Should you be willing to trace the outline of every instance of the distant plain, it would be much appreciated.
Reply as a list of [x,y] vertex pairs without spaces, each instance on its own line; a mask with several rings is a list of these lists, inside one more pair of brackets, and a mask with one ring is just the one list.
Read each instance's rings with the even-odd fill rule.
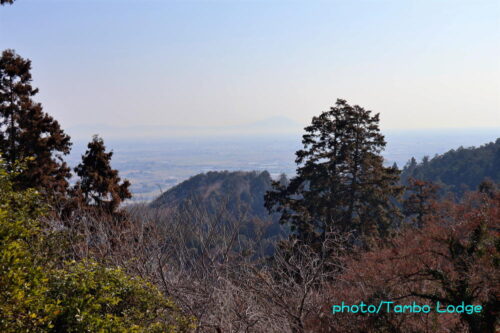
[[[133,201],[150,201],[163,192],[194,175],[205,172],[226,170],[235,171],[268,170],[274,178],[282,173],[293,176],[295,172],[295,151],[301,148],[301,133],[285,133],[273,135],[265,134],[247,134],[238,135],[233,132],[225,135],[188,136],[184,137],[119,138],[106,139],[106,133],[99,133],[104,138],[108,149],[113,150],[113,167],[119,170],[121,177],[129,179],[132,184],[131,188],[134,195]],[[500,135],[500,128],[464,129],[404,130],[384,130],[387,146],[383,154],[389,166],[396,162],[401,169],[412,156],[419,161],[426,155],[430,157],[460,147],[478,146],[496,140]],[[72,167],[77,164],[86,146],[86,140],[78,139],[74,141],[73,149],[68,161]]]

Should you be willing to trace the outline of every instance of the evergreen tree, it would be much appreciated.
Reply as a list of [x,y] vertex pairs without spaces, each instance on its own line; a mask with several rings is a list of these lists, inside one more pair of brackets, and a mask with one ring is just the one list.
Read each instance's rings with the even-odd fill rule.
[[409,185],[407,188],[409,194],[405,199],[403,203],[403,211],[406,216],[413,219],[416,226],[420,228],[424,226],[426,218],[432,213],[433,207],[433,203],[438,197],[438,186],[432,183],[414,179],[413,178],[409,180]]
[[81,194],[85,204],[88,206],[94,206],[112,213],[116,210],[121,202],[126,199],[131,198],[131,194],[128,189],[131,183],[127,180],[120,183],[121,179],[118,175],[118,170],[112,169],[110,164],[113,152],[106,153],[106,148],[102,139],[95,135],[89,144],[86,152],[82,157],[82,161],[74,170],[81,179],[75,186],[76,192]]
[[410,177],[414,174],[415,170],[416,169],[418,164],[415,158],[413,156],[405,165],[401,174],[401,180],[403,184],[407,184]]
[[16,179],[16,185],[22,189],[31,188],[36,188],[49,195],[64,195],[68,187],[68,180],[71,176],[69,168],[63,160],[63,156],[69,154],[71,145],[70,138],[60,127],[59,123],[44,112],[40,103],[36,103],[31,99],[39,91],[31,86],[31,61],[21,57],[11,50],[5,50],[0,59],[0,152],[11,170],[18,161],[24,161],[26,165],[24,171]]
[[381,153],[386,143],[383,136],[379,131],[379,114],[375,115],[359,106],[350,106],[346,101],[339,99],[331,109],[312,119],[312,124],[305,129],[302,142],[305,148],[296,152],[297,175],[285,186],[276,181],[273,185],[275,190],[266,194],[266,206],[269,210],[281,213],[281,222],[289,224],[294,235],[299,240],[313,244],[323,241],[329,232],[351,232],[357,237],[386,234],[391,225],[400,214],[393,199],[400,196],[402,189],[397,185],[399,178],[399,170],[391,167],[384,167]]
[[479,147],[474,147],[453,149],[441,155],[437,155],[431,159],[424,157],[421,163],[417,164],[414,157],[408,162],[402,172],[401,180],[404,185],[408,185],[411,178],[422,180],[440,185],[439,195],[443,195],[449,191],[459,197],[463,196],[465,192],[477,189],[483,180],[487,179],[496,184],[500,184],[500,138],[493,142],[488,143]]

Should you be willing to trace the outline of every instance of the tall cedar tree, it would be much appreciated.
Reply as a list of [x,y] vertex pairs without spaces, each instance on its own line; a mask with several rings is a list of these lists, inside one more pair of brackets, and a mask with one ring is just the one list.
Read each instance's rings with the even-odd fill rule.
[[22,189],[31,188],[36,188],[49,195],[62,196],[68,191],[68,180],[71,176],[70,169],[63,160],[63,156],[69,154],[71,146],[70,137],[64,133],[57,121],[43,111],[41,104],[33,102],[32,98],[39,91],[31,86],[31,61],[21,57],[12,50],[4,50],[0,59],[0,152],[10,168],[19,161],[26,161],[25,170],[16,179],[16,185]]
[[80,192],[86,206],[94,206],[111,213],[115,212],[121,202],[126,199],[131,198],[131,194],[129,191],[130,182],[126,179],[120,184],[121,179],[118,175],[118,170],[112,169],[110,164],[113,152],[106,153],[106,148],[102,139],[95,135],[92,140],[88,145],[88,149],[82,157],[82,162],[74,170],[81,179],[75,186],[76,192]]
[[381,152],[386,144],[384,136],[379,133],[379,114],[373,115],[368,111],[357,105],[351,106],[344,100],[338,99],[335,106],[328,111],[312,119],[312,124],[305,129],[302,142],[305,148],[296,152],[297,176],[287,185],[283,185],[278,182],[273,183],[274,190],[266,193],[266,206],[269,210],[281,213],[281,223],[289,224],[294,237],[300,241],[315,245],[324,240],[329,232],[352,233],[358,240],[368,236],[383,236],[387,233],[392,223],[401,217],[394,200],[402,193],[402,188],[398,186],[399,170],[393,167],[384,167]]

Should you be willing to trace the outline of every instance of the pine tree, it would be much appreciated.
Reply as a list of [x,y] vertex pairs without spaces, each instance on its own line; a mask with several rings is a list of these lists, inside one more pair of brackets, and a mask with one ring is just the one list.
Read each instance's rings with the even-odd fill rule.
[[70,138],[60,127],[59,123],[44,112],[40,103],[36,103],[31,99],[39,91],[31,86],[31,61],[24,59],[11,50],[7,50],[2,53],[0,64],[0,152],[10,168],[20,161],[25,163],[25,169],[16,180],[16,185],[22,189],[31,188],[36,188],[51,196],[61,196],[65,194],[68,188],[68,180],[71,176],[70,169],[63,160],[63,156],[70,152],[71,145]]
[[99,136],[95,135],[89,144],[86,152],[82,157],[82,161],[74,170],[81,179],[75,186],[75,192],[80,192],[84,202],[88,206],[97,207],[111,213],[115,212],[121,202],[126,199],[131,198],[131,194],[128,189],[130,185],[129,181],[125,180],[120,184],[121,179],[118,175],[118,171],[111,168],[111,159],[114,152],[107,153],[103,140]]
[[266,193],[266,206],[269,210],[281,213],[281,223],[289,224],[294,235],[298,240],[313,244],[323,241],[329,232],[353,233],[358,239],[371,235],[383,235],[387,233],[391,225],[400,215],[394,201],[401,194],[402,188],[397,185],[399,178],[399,170],[383,166],[383,159],[380,154],[386,143],[383,136],[379,131],[379,114],[375,115],[359,106],[350,106],[346,101],[339,99],[331,109],[312,119],[312,124],[305,129],[302,142],[305,148],[296,152],[297,174],[286,186],[274,182],[274,190]]

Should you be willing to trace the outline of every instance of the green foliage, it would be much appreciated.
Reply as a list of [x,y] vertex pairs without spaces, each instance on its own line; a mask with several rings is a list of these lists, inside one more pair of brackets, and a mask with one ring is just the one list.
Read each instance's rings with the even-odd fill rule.
[[40,103],[34,102],[32,98],[38,93],[38,89],[32,87],[31,61],[18,55],[12,50],[4,50],[0,57],[0,153],[11,168],[19,160],[26,161],[24,171],[16,175],[15,183],[20,189],[35,188],[52,196],[63,197],[69,187],[68,180],[71,176],[69,168],[63,160],[63,156],[69,154],[71,145],[70,138],[60,127],[59,123],[45,112]]
[[50,280],[50,297],[55,299],[60,309],[53,320],[55,331],[62,332],[144,332],[172,332],[185,331],[192,326],[192,322],[178,314],[176,306],[162,295],[156,288],[140,279],[131,277],[118,268],[107,268],[94,262],[70,262],[64,269],[54,270]]
[[465,148],[461,147],[455,150],[451,150],[442,155],[438,155],[431,159],[425,157],[420,164],[413,157],[407,164],[402,172],[401,178],[403,183],[407,184],[411,178],[437,183],[442,187],[442,192],[451,191],[459,195],[463,194],[466,190],[476,190],[480,184],[485,179],[489,179],[494,183],[500,184],[500,138],[495,141],[476,148]]
[[107,152],[103,140],[96,135],[88,145],[88,149],[82,157],[82,161],[74,170],[81,179],[75,186],[75,193],[80,194],[83,198],[86,205],[90,206],[92,205],[109,212],[114,212],[122,201],[132,196],[129,190],[130,183],[127,179],[120,183],[121,179],[118,175],[118,170],[112,169],[111,164],[111,159],[114,152]]
[[393,200],[401,194],[401,189],[397,184],[399,180],[399,171],[395,168],[383,167],[383,159],[380,154],[386,143],[378,128],[379,116],[356,105],[352,106],[339,99],[331,109],[312,119],[312,124],[305,129],[302,142],[305,148],[296,152],[297,176],[285,185],[275,182],[273,191],[266,195],[266,205],[269,210],[281,213],[281,222],[289,224],[297,239],[310,244],[317,244],[325,239],[328,232],[352,233],[360,239],[373,236],[386,235],[391,226],[399,217],[399,212]]
[[49,328],[53,313],[57,307],[55,303],[47,298],[48,286],[48,281],[45,268],[40,265],[40,261],[34,256],[41,240],[39,236],[40,228],[36,218],[40,212],[40,206],[37,193],[33,190],[28,190],[21,192],[14,191],[11,179],[13,175],[7,173],[5,164],[1,161],[0,170],[0,332],[22,332],[35,331],[42,327]]
[[44,248],[46,244],[38,219],[43,211],[40,195],[34,190],[15,191],[12,180],[16,174],[7,172],[5,164],[0,161],[0,332],[173,332],[188,331],[193,324],[191,320],[182,316],[173,303],[167,299],[153,286],[138,278],[130,277],[118,268],[108,268],[91,261],[64,263],[46,255],[51,252]]

